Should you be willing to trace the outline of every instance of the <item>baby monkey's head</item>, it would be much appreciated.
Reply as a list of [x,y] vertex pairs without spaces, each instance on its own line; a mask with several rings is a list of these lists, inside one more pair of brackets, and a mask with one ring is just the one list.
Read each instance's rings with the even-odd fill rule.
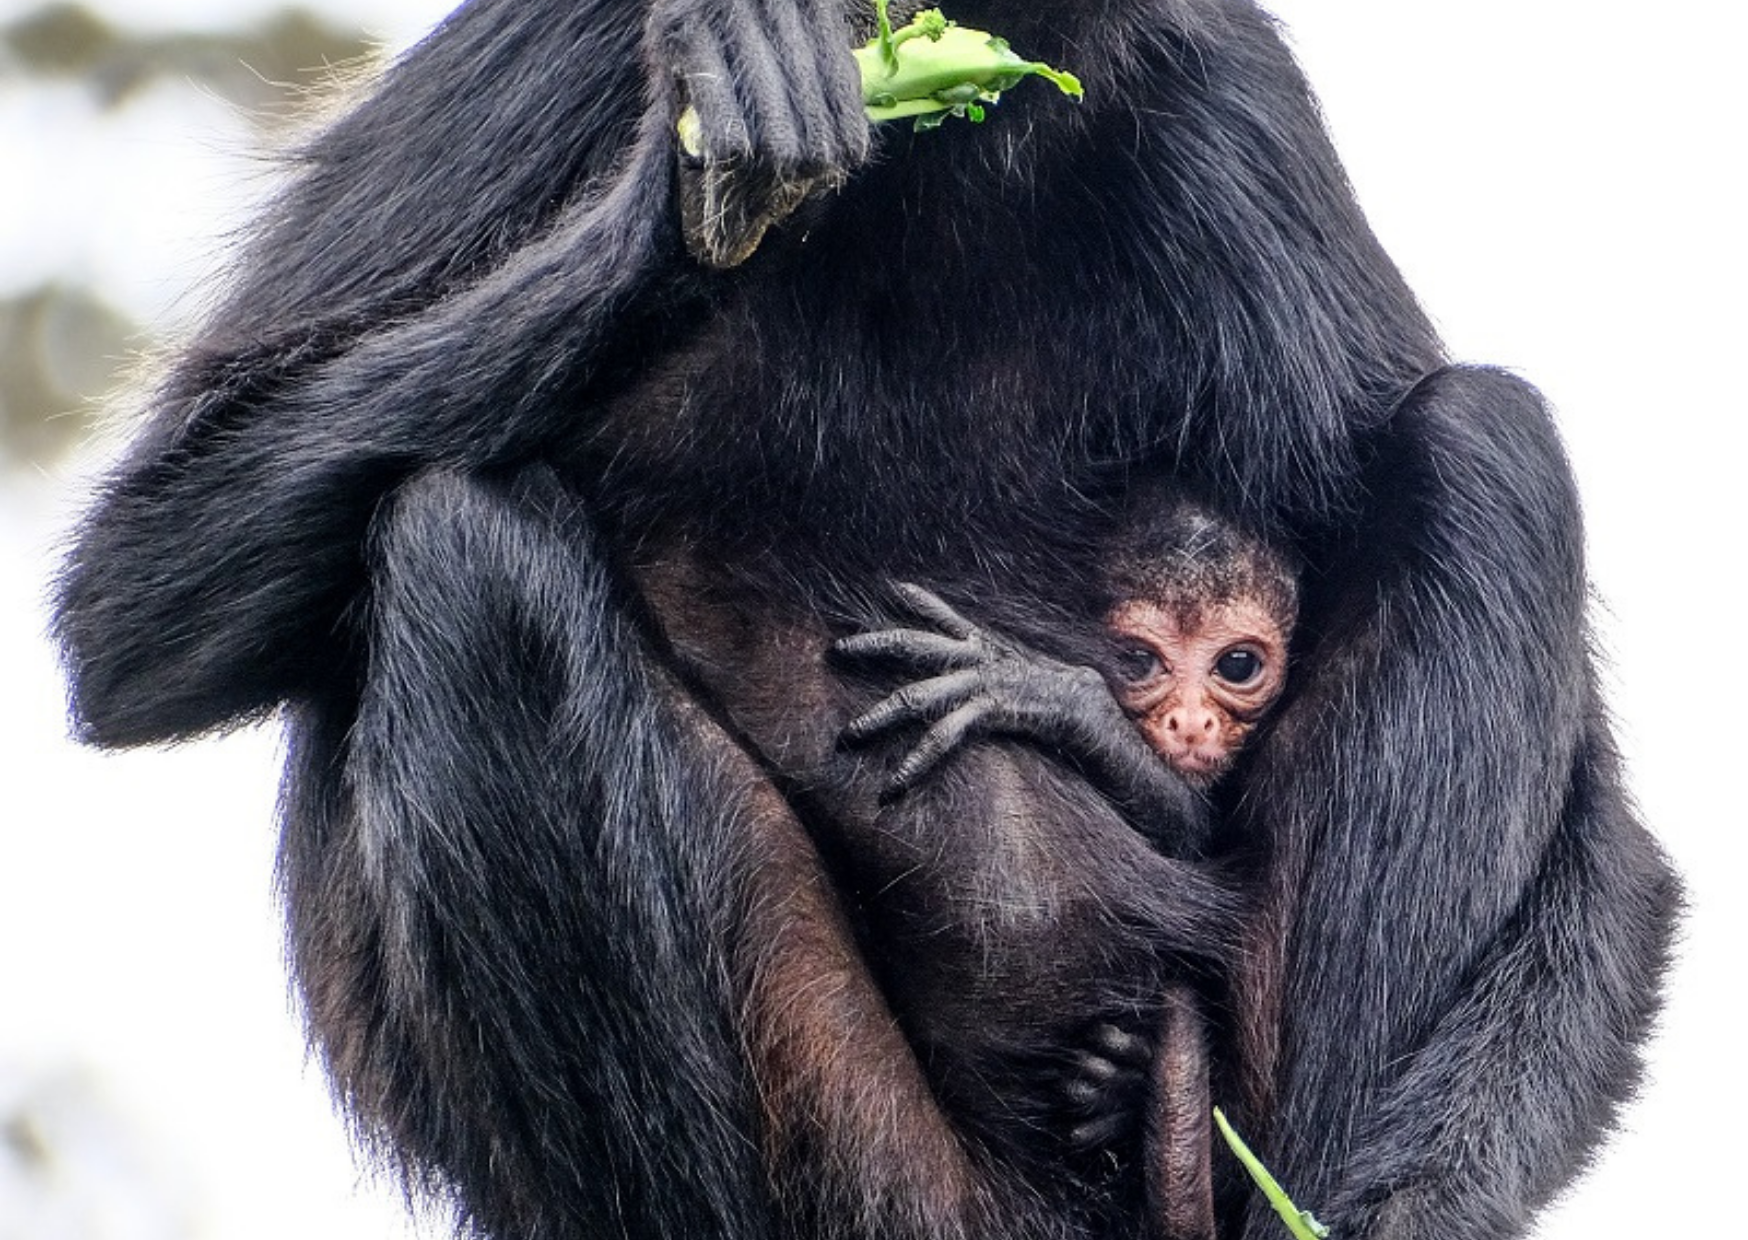
[[1105,671],[1114,694],[1156,752],[1193,785],[1206,788],[1222,776],[1285,687],[1288,646],[1298,613],[1298,574],[1288,557],[1199,503],[1180,496],[1138,501],[1135,514],[1105,560],[1103,578],[1110,593],[1106,622],[1113,648]]

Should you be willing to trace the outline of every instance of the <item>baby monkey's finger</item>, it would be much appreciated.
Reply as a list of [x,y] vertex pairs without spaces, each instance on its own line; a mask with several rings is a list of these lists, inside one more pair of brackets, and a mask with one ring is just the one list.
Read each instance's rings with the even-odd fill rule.
[[896,628],[856,634],[839,639],[830,647],[833,658],[849,664],[899,665],[911,670],[933,672],[945,672],[967,667],[975,660],[975,653],[961,640],[926,631]]
[[848,744],[860,743],[902,726],[936,720],[962,703],[979,685],[979,677],[972,671],[960,671],[906,685],[848,723],[841,733],[841,739]]
[[979,634],[979,628],[962,616],[936,594],[924,587],[912,583],[899,581],[892,583],[893,593],[904,606],[920,619],[924,619],[949,636],[963,640]]
[[901,763],[888,782],[884,794],[887,800],[893,799],[909,791],[955,750],[960,746],[966,737],[978,728],[986,713],[986,703],[975,699],[952,710],[932,725],[917,745]]

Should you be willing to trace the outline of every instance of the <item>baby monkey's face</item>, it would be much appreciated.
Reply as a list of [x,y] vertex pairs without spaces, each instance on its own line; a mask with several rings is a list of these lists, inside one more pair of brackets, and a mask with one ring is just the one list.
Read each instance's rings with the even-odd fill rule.
[[1116,606],[1107,622],[1117,650],[1109,676],[1118,701],[1138,725],[1150,746],[1194,787],[1205,788],[1222,776],[1285,686],[1288,634],[1269,608],[1255,598],[1240,596],[1214,603],[1185,600],[1128,600]]

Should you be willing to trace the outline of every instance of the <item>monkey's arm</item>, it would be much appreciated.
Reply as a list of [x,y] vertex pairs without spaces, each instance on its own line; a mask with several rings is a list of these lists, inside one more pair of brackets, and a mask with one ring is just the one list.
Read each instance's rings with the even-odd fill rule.
[[661,154],[646,159],[651,179],[622,178],[602,198],[578,204],[544,237],[519,251],[477,285],[355,343],[343,354],[284,375],[272,373],[285,359],[257,357],[166,406],[88,512],[60,582],[57,622],[82,737],[106,745],[134,744],[202,731],[303,695],[341,678],[358,616],[348,612],[365,593],[366,528],[383,497],[422,465],[486,466],[528,456],[558,433],[577,403],[586,402],[601,367],[638,333],[638,317],[623,304],[652,294],[651,272],[672,245],[658,204],[669,182]]
[[[589,405],[657,356],[709,283],[681,242],[673,122],[682,78],[709,132],[739,135],[705,158],[782,170],[857,160],[867,138],[838,0],[597,0],[475,0],[390,71],[373,95],[312,144],[239,265],[233,292],[170,370],[150,423],[88,512],[60,581],[57,623],[81,735],[100,744],[126,745],[203,731],[321,689],[355,657],[367,525],[384,495],[425,464],[476,466],[525,459],[577,431]],[[731,90],[700,66],[720,61],[735,73]]]
[[834,655],[850,664],[894,664],[923,675],[850,722],[842,734],[846,744],[861,744],[899,728],[926,723],[924,734],[891,775],[887,791],[893,797],[908,791],[972,737],[1000,734],[1029,739],[1068,758],[1158,846],[1177,856],[1200,846],[1211,827],[1211,807],[1150,748],[1095,669],[1063,663],[971,623],[929,590],[902,582],[895,587],[898,596],[931,630],[895,628],[850,636],[833,644]]

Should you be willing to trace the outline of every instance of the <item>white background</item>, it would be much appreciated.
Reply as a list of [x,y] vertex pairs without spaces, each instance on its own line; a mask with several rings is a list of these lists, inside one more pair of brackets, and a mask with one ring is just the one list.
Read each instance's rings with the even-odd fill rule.
[[[1743,536],[1745,256],[1743,9],[1725,0],[1643,6],[1503,0],[1407,5],[1398,0],[1277,0],[1371,220],[1460,358],[1506,364],[1535,381],[1557,406],[1587,506],[1597,622],[1624,748],[1643,812],[1684,872],[1692,905],[1644,1095],[1591,1175],[1543,1222],[1546,1240],[1721,1234],[1744,1145],[1741,989],[1748,920],[1740,894],[1748,821],[1730,789],[1745,731]],[[85,464],[0,477],[0,764],[0,1107],[24,1079],[95,1083],[134,1136],[88,1199],[128,1190],[162,1201],[161,1227],[137,1209],[73,1230],[33,1223],[0,1181],[0,1240],[56,1236],[381,1237],[402,1234],[402,1209],[389,1190],[362,1180],[290,1013],[271,883],[277,738],[267,729],[165,751],[101,757],[65,741],[61,689],[42,630],[41,594]],[[0,293],[58,270],[88,274],[140,315],[169,320],[188,310],[182,290],[213,266],[216,240],[261,181],[241,126],[217,103],[169,90],[122,116],[97,116],[72,93],[27,103],[0,82]],[[110,2],[106,12],[146,27],[206,14],[221,26],[250,9],[231,0]],[[392,43],[413,37],[443,4],[332,2],[334,13],[366,13]],[[0,0],[0,19],[29,6]]]

